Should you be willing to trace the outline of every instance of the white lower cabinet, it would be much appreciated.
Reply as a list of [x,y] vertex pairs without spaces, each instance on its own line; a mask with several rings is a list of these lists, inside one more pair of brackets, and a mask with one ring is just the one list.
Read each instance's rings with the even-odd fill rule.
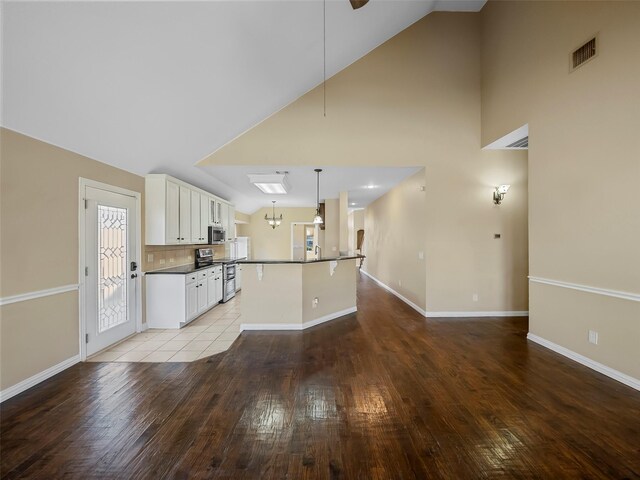
[[145,276],[146,282],[146,315],[148,328],[180,328],[215,306],[222,300],[222,267],[218,265],[213,267],[188,274],[149,274]]

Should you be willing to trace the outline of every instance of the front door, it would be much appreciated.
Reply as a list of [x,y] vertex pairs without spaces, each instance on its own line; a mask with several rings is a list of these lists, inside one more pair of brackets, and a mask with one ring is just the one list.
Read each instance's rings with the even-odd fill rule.
[[106,348],[134,333],[136,329],[137,268],[136,247],[136,198],[129,196],[97,188],[85,186],[85,296],[86,352],[88,356]]

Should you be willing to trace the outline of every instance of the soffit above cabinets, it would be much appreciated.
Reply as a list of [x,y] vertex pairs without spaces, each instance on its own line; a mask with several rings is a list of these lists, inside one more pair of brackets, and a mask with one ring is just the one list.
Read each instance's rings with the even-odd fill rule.
[[[316,207],[316,174],[312,167],[281,166],[205,166],[199,167],[229,187],[233,193],[228,197],[240,212],[252,213],[260,208],[270,206],[272,200],[277,200],[276,207]],[[317,166],[322,169],[320,176],[320,199],[338,199],[340,192],[346,191],[349,195],[349,208],[362,208],[381,196],[403,180],[423,167],[351,167]],[[288,194],[282,195],[267,195],[258,190],[249,180],[249,175],[258,174],[268,174],[276,171],[287,171]]]

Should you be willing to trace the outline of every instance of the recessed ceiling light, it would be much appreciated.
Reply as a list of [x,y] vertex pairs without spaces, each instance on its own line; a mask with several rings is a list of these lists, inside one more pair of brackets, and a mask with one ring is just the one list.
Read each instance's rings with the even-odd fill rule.
[[352,203],[349,205],[354,206],[356,205],[356,203]]
[[285,173],[277,173],[275,174],[250,174],[248,175],[250,183],[254,184],[259,189],[266,194],[287,194],[290,187],[287,182]]
[[367,189],[374,189],[378,187],[375,185],[368,185],[364,187]]

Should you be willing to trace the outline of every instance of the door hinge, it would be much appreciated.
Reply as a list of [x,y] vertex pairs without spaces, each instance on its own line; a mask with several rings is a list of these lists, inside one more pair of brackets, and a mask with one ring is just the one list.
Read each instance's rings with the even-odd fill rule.
[[89,341],[89,335],[88,332],[85,336],[85,343],[87,343],[88,345]]
[[85,267],[85,276],[88,276],[89,275],[89,271],[88,267]]
[[87,209],[88,209],[88,199],[85,198],[84,201],[84,208]]

